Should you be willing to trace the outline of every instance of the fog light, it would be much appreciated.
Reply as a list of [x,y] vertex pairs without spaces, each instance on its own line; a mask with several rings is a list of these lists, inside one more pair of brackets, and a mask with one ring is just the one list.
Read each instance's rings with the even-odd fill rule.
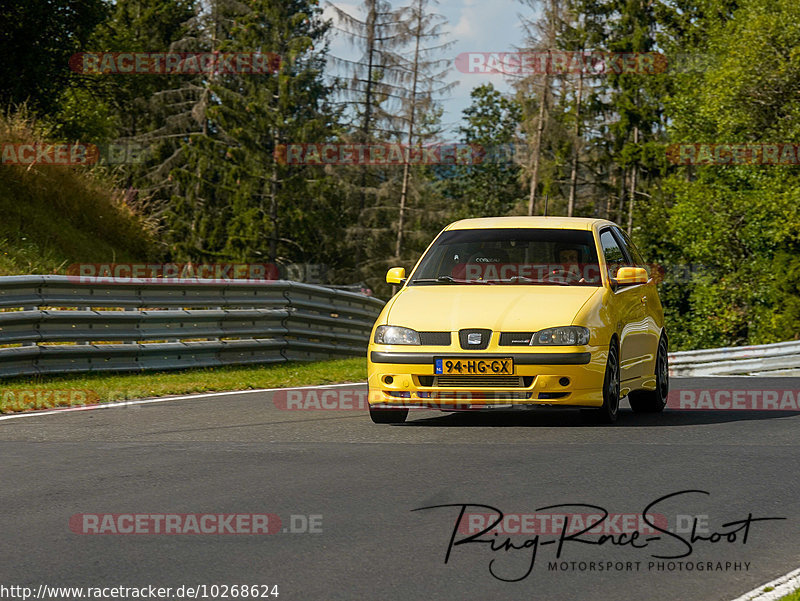
[[570,383],[570,379],[567,377],[563,377],[559,379],[559,384],[565,387],[569,385]]
[[384,377],[384,383],[389,385],[393,383],[393,377],[390,375]]

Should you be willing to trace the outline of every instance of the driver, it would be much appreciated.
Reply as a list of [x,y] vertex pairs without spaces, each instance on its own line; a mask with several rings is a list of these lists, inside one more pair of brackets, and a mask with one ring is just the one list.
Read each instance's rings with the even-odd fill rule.
[[580,253],[577,248],[561,248],[558,253],[558,262],[562,265],[564,269],[568,271],[571,266],[577,265],[579,261]]
[[575,281],[582,284],[586,282],[582,276],[579,264],[581,252],[579,248],[573,247],[562,247],[557,250],[557,259],[558,263],[550,274],[550,279],[554,280]]

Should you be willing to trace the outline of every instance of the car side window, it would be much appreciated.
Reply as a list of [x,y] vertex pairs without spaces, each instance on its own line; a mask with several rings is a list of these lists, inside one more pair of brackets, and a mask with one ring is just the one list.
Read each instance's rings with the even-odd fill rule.
[[633,243],[629,235],[621,229],[615,228],[615,232],[618,236],[623,248],[623,250],[632,260],[632,266],[640,267],[645,269],[649,276],[651,272],[650,268],[645,262],[642,256]]
[[624,252],[631,258],[634,266],[644,267],[644,261],[641,255],[633,244],[632,240],[626,232],[618,228],[613,228],[620,242]]
[[609,278],[615,278],[620,267],[628,266],[629,262],[616,239],[610,229],[606,229],[600,233],[600,243],[607,267]]

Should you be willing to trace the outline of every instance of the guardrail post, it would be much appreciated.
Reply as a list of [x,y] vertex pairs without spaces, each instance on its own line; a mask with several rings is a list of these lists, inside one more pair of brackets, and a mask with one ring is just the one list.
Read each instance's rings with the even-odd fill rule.
[[[225,308],[222,306],[216,306],[211,308],[214,310],[222,310]],[[209,339],[215,342],[219,342],[221,338],[217,337],[216,337]],[[221,330],[221,325],[220,328]]]
[[[38,306],[32,305],[22,306],[22,311],[34,311],[38,309]],[[23,342],[20,346],[27,347],[36,346],[39,344],[36,342]],[[36,329],[39,330],[38,325],[37,323]]]
[[[75,344],[85,346],[90,345],[90,341],[79,341]],[[87,311],[91,310],[91,307],[86,306],[88,307],[78,307],[79,310],[83,311]],[[91,323],[89,327],[91,330]]]
[[[134,307],[125,307],[124,310],[126,312],[137,311],[138,309]],[[123,341],[123,344],[130,345],[139,343],[137,342],[139,341],[134,341],[128,340],[127,341]],[[136,327],[137,331],[139,328],[138,322],[136,326]]]

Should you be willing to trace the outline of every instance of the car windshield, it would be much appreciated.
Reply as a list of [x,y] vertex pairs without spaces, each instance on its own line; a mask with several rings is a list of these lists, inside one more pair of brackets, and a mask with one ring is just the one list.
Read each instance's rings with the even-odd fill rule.
[[594,240],[591,231],[575,230],[520,228],[499,228],[493,229],[452,230],[443,233],[425,255],[410,279],[409,285],[548,285],[559,286],[574,285],[599,286],[601,282],[600,271]]

